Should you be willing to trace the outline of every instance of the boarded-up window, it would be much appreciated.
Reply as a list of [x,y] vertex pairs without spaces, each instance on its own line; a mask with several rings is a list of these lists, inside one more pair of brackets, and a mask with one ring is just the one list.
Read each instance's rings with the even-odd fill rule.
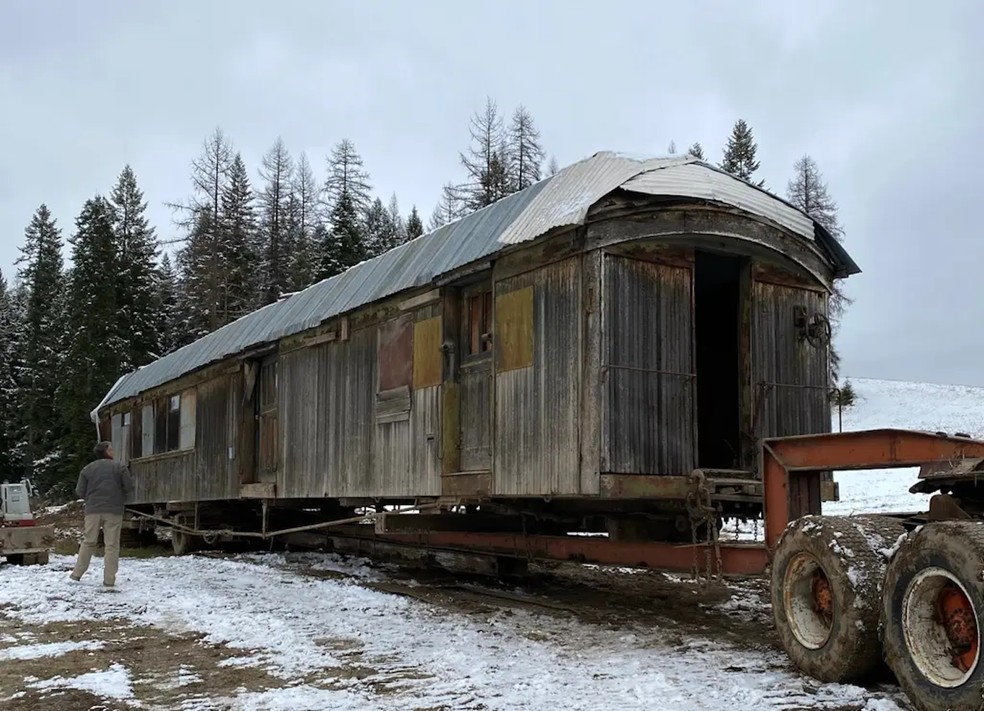
[[378,389],[382,392],[402,387],[410,387],[413,376],[413,316],[408,314],[386,322],[379,326],[378,347]]
[[112,437],[110,418],[105,417],[100,420],[99,427],[99,436],[101,441],[109,441]]
[[159,454],[167,452],[167,408],[168,404],[166,398],[162,398],[155,401],[155,428],[154,453]]
[[496,371],[501,372],[531,366],[533,362],[534,341],[533,286],[498,295],[496,300],[495,317],[496,345]]
[[441,330],[442,320],[439,316],[414,323],[413,342],[413,387],[416,389],[436,386],[441,383],[442,372]]
[[489,351],[492,346],[491,336],[492,318],[492,291],[487,291],[468,298],[467,316],[468,320],[468,355],[473,355]]

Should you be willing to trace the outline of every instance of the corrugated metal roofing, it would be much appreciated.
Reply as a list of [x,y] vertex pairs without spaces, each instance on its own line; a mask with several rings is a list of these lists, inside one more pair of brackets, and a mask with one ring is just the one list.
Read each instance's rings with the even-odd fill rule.
[[[507,246],[530,241],[555,229],[583,224],[590,206],[618,187],[648,194],[700,198],[728,204],[769,219],[813,241],[819,236],[811,219],[787,203],[692,157],[641,160],[603,151],[570,166],[532,186],[344,272],[262,308],[120,379],[93,412],[94,421],[99,408],[131,397],[246,350],[317,326],[326,320],[382,298],[431,283],[438,276],[493,255]],[[832,259],[854,271],[858,269],[837,243],[821,245]]]

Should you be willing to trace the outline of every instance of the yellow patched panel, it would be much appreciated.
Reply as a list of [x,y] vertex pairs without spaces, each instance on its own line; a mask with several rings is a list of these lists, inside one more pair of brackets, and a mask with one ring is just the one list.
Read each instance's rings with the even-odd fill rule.
[[494,340],[496,356],[496,372],[502,372],[531,366],[533,362],[534,339],[533,316],[534,308],[533,287],[528,287],[496,296],[494,319],[495,323]]
[[417,389],[435,386],[440,384],[442,379],[441,324],[441,317],[435,317],[415,322],[413,337],[413,388]]

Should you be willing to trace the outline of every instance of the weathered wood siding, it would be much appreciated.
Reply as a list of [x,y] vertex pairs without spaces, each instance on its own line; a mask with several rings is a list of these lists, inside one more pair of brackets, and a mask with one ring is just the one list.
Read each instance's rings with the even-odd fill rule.
[[[580,304],[579,258],[572,258],[535,271],[498,282],[495,289],[495,414],[493,491],[499,495],[571,495],[580,493],[578,413],[580,380]],[[503,308],[511,311],[506,317]]]
[[789,285],[756,280],[753,284],[752,377],[753,427],[757,438],[829,432],[831,428],[830,406],[828,396],[827,349],[825,344],[815,347],[801,337],[794,324],[795,307],[804,307],[808,316],[817,313],[826,314],[826,297],[823,292]]
[[693,316],[693,273],[691,268],[654,263],[609,254],[605,256],[604,269],[602,394],[604,399],[602,471],[612,473],[664,475],[680,475],[691,471],[695,462]]
[[[184,417],[184,435],[190,437],[194,431],[194,448],[146,457],[133,458],[130,451],[129,467],[135,481],[135,495],[133,503],[233,499],[239,497],[239,478],[235,459],[238,434],[241,378],[239,374],[223,375],[199,384],[194,391],[193,421]],[[151,434],[142,421],[143,434],[151,441]]]
[[[382,399],[378,396],[379,325],[352,330],[348,339],[299,349],[281,355],[280,404],[282,466],[278,474],[278,496],[289,498],[324,497],[358,497],[436,495],[440,493],[439,430],[440,416],[439,403],[440,385],[407,389],[405,401],[399,391]],[[409,316],[411,325],[432,316],[432,309],[422,309]],[[426,379],[430,374],[424,370],[419,376]]]

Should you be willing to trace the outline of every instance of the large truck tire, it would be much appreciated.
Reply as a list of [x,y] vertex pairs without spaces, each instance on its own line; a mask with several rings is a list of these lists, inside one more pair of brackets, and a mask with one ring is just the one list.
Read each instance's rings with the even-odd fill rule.
[[887,559],[906,531],[900,522],[880,516],[841,517],[809,515],[791,522],[777,544],[772,562],[771,593],[774,622],[781,644],[796,668],[821,681],[835,683],[854,683],[866,680],[882,667],[882,650],[879,626],[882,588]]
[[984,524],[977,522],[931,522],[907,537],[887,568],[882,604],[885,660],[913,705],[920,711],[979,711],[984,708],[984,668],[980,656],[980,616],[984,611]]

